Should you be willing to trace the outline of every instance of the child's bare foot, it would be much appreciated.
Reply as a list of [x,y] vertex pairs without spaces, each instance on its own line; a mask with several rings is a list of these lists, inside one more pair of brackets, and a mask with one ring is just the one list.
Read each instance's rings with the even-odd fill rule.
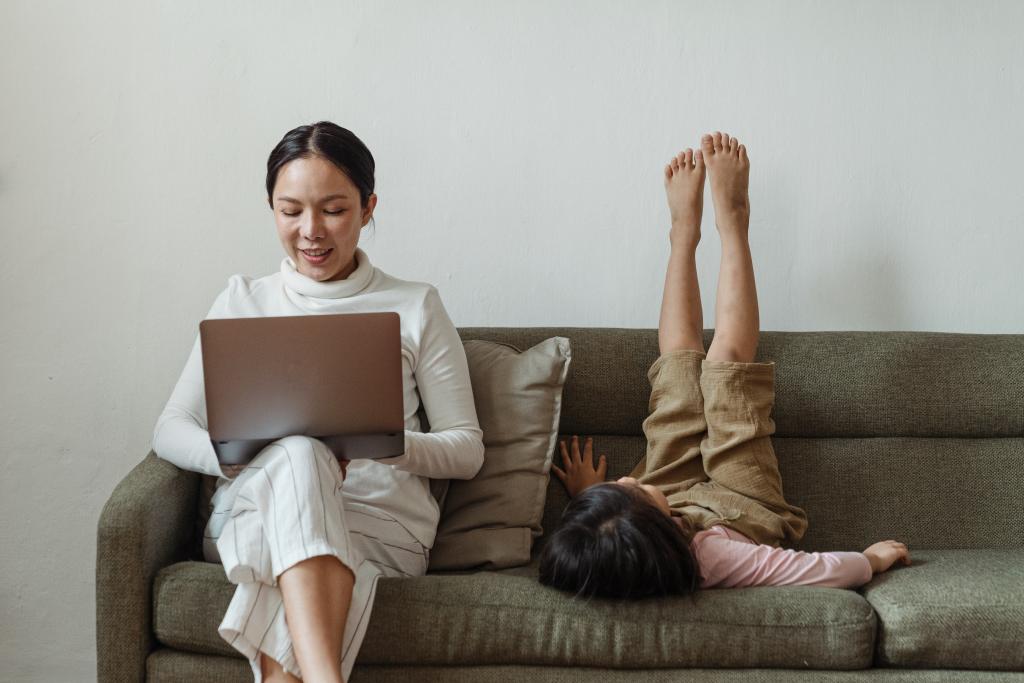
[[673,244],[695,248],[700,239],[700,230],[702,214],[705,176],[705,167],[700,150],[686,149],[671,160],[665,168],[665,187],[670,210],[671,224],[670,238]]
[[740,230],[745,233],[749,222],[750,211],[748,190],[749,164],[745,146],[741,145],[738,140],[720,132],[702,136],[701,145],[705,162],[710,175],[711,190],[716,216],[716,224],[720,232],[724,230],[731,231]]

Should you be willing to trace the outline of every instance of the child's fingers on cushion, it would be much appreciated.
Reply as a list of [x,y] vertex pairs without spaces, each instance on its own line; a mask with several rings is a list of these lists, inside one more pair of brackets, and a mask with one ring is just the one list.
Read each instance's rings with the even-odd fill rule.
[[571,469],[572,462],[567,449],[565,441],[560,441],[560,452],[562,460],[563,467],[567,469]]

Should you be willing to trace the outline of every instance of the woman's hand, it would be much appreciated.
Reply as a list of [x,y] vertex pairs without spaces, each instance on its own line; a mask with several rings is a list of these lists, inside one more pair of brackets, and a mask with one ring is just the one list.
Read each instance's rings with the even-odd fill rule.
[[568,491],[570,497],[574,497],[587,488],[595,484],[604,482],[607,469],[607,461],[604,455],[600,456],[598,465],[595,470],[593,458],[593,441],[591,437],[586,437],[584,450],[581,457],[578,436],[572,436],[571,456],[564,440],[560,441],[560,446],[563,470],[552,463],[552,470]]
[[908,549],[905,544],[892,540],[888,540],[871,545],[863,553],[868,559],[874,573],[879,573],[887,570],[899,560],[905,565],[910,565],[911,561]]

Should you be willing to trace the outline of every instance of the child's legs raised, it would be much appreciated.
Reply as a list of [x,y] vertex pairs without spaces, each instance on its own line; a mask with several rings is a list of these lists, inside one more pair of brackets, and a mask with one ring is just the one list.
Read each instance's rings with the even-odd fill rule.
[[748,239],[749,214],[748,181],[749,163],[745,147],[727,135],[718,133],[702,138],[702,149],[709,171],[722,252],[716,303],[716,334],[702,366],[701,383],[708,433],[701,445],[704,469],[712,482],[690,493],[707,498],[705,506],[720,512],[728,524],[758,542],[776,545],[783,541],[793,542],[802,537],[807,525],[805,512],[785,502],[778,466],[770,438],[775,426],[770,414],[774,401],[774,363],[753,363],[759,339],[759,313],[753,265]]
[[734,138],[718,133],[702,137],[702,152],[709,170],[716,223],[721,243],[721,258],[715,309],[716,313],[715,335],[707,356],[708,360],[719,360],[753,362],[759,338],[759,311],[752,259],[748,239],[750,208],[748,192],[749,162],[745,147]]
[[708,480],[703,470],[700,446],[706,432],[704,406],[700,386],[701,364],[705,356],[704,352],[684,349],[663,354],[652,366],[648,374],[652,388],[650,402],[651,413],[642,426],[648,443],[646,454],[631,474],[642,483],[655,485],[667,496]]
[[737,518],[729,520],[729,525],[760,543],[776,545],[798,541],[806,531],[807,521],[805,511],[785,501],[778,465],[770,437],[776,428],[770,414],[774,401],[774,363],[752,363],[704,360],[702,369],[701,384],[708,432],[701,444],[704,469],[711,480],[707,493],[723,499],[724,505],[733,507]]
[[696,268],[695,251],[699,242],[705,173],[701,156],[688,149],[673,158],[665,168],[665,186],[672,222],[670,233],[671,247],[666,275],[659,324],[659,356],[648,373],[652,389],[649,407],[651,414],[643,424],[648,443],[647,453],[630,475],[644,483],[658,486],[666,496],[707,479],[702,469],[699,445],[706,427],[699,381],[701,363],[704,358],[702,309]]

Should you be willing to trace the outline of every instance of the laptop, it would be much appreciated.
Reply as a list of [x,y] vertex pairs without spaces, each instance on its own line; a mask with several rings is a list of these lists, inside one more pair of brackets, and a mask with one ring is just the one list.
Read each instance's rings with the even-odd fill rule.
[[385,458],[403,454],[405,448],[400,317],[397,312],[265,317],[203,320],[200,324],[208,429],[221,464],[245,464],[272,441],[291,435],[306,435],[322,440],[340,458]]

